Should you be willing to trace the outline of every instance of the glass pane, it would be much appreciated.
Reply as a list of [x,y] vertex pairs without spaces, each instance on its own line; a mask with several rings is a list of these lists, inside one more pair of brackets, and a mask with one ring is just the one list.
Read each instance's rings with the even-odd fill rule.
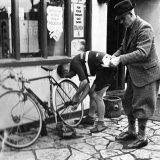
[[57,55],[60,56],[64,55],[64,0],[47,0],[47,38],[48,52],[48,56],[53,56]]
[[11,0],[0,0],[0,58],[11,58],[13,57],[12,50],[12,40],[11,36],[12,38],[11,31]]
[[40,0],[19,0],[19,14],[20,36],[20,51],[21,57],[27,57],[25,58],[33,57],[37,57],[41,56],[40,53],[39,45],[40,41],[39,40],[39,36],[38,32],[40,24]]

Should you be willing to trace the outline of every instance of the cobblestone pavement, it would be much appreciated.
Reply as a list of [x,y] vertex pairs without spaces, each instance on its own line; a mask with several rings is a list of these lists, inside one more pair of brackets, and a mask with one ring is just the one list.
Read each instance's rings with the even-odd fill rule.
[[6,146],[0,154],[0,160],[160,160],[160,122],[151,120],[149,120],[148,124],[147,131],[149,142],[148,146],[140,149],[126,149],[125,146],[128,142],[122,143],[115,141],[115,136],[127,129],[127,119],[123,114],[121,117],[113,119],[105,118],[105,123],[108,127],[104,132],[94,134],[90,134],[90,129],[94,126],[83,126],[81,125],[76,129],[77,133],[77,137],[70,139],[63,139],[59,137],[55,128],[55,124],[47,125],[47,131],[48,135],[44,137],[40,137],[33,145],[27,148],[19,150],[14,149]]

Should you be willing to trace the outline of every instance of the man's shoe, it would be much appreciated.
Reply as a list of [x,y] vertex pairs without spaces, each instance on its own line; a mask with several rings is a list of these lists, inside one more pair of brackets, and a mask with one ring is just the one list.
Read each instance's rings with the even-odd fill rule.
[[137,134],[133,133],[125,132],[120,133],[117,137],[116,135],[115,140],[121,141],[122,140],[135,140],[137,138]]
[[136,140],[129,144],[127,148],[130,149],[136,149],[147,146],[148,144],[148,139],[136,139]]
[[[86,118],[82,118],[81,122],[78,124],[82,124],[85,125],[83,124],[88,125],[93,125],[95,120],[91,118],[88,116],[84,117]],[[79,121],[80,120],[75,120],[75,123],[78,123]]]

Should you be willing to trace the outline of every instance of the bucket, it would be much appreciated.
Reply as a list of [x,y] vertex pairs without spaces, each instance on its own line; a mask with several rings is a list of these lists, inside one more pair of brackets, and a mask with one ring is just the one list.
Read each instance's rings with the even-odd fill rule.
[[124,95],[125,91],[126,90],[115,90],[111,91],[106,91],[106,95],[109,96],[116,96],[121,98],[122,99]]
[[116,96],[107,96],[109,95],[105,96],[104,95],[103,99],[105,106],[105,113],[104,117],[109,118],[114,118],[119,117],[121,116],[122,102],[120,97]]

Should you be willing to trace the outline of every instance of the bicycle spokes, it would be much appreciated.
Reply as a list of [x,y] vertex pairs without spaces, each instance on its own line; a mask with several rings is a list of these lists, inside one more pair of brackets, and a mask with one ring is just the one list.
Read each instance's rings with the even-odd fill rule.
[[3,112],[5,116],[0,117],[0,120],[3,125],[0,126],[1,127],[0,129],[4,130],[4,133],[7,133],[7,138],[6,140],[3,133],[2,135],[2,139],[10,146],[17,148],[21,148],[26,147],[30,145],[34,142],[35,142],[39,135],[42,127],[42,121],[41,112],[39,108],[35,102],[29,94],[25,94],[19,91],[10,91],[0,96],[0,112],[2,107],[3,107]]
[[[76,107],[78,108],[74,108],[74,103],[73,105],[72,99],[75,94],[77,90],[77,86],[71,81],[67,79],[61,81],[59,85],[55,88],[55,94],[54,92],[55,100],[55,105],[58,113],[63,122],[70,126],[77,126],[83,115],[83,105],[81,104]],[[74,120],[78,118],[78,123],[74,123]]]

